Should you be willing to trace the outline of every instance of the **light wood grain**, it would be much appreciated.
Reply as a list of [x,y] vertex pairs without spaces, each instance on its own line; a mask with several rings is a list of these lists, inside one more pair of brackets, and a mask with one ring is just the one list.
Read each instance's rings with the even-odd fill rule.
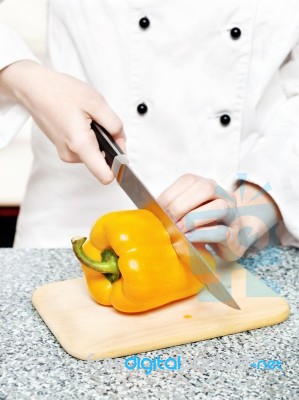
[[[68,353],[77,358],[95,360],[110,357],[124,356],[137,353],[226,335],[279,323],[287,319],[289,315],[289,307],[286,301],[278,296],[254,276],[235,263],[235,268],[231,272],[226,286],[231,289],[232,293],[242,310],[235,310],[215,300],[204,291],[197,296],[170,304],[142,314],[129,315],[118,312],[111,307],[100,306],[93,301],[88,294],[84,278],[80,278],[53,283],[37,288],[34,292],[32,298],[33,305],[61,345]],[[248,296],[247,292],[249,287],[259,288],[258,297]]]

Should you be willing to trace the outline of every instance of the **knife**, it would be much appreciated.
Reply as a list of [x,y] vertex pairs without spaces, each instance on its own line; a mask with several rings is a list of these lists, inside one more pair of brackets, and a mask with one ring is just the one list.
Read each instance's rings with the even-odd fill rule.
[[91,127],[95,133],[99,146],[100,150],[104,152],[106,161],[114,174],[118,183],[139,209],[146,209],[153,213],[162,223],[170,236],[172,244],[179,258],[185,265],[189,265],[193,274],[197,274],[200,280],[211,294],[224,304],[236,309],[241,309],[234,299],[216,276],[200,253],[177,227],[174,221],[168,215],[144,185],[130,168],[128,159],[121,149],[104,127],[92,120]]

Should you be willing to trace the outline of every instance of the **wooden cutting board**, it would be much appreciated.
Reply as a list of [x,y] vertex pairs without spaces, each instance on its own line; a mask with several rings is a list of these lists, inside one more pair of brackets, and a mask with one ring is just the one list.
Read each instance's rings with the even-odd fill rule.
[[212,338],[258,328],[279,323],[287,319],[289,315],[289,307],[286,301],[280,297],[252,274],[236,262],[228,271],[225,263],[218,261],[217,272],[222,282],[229,290],[240,306],[242,310],[235,310],[217,301],[205,290],[190,298],[169,304],[154,310],[139,314],[129,315],[118,312],[111,307],[107,307],[96,304],[91,298],[88,293],[84,278],[80,278],[52,283],[39,287],[33,292],[32,301],[34,306],[48,327],[61,345],[70,355],[83,360],[91,359],[95,360],[129,355],[151,350],[163,348]]

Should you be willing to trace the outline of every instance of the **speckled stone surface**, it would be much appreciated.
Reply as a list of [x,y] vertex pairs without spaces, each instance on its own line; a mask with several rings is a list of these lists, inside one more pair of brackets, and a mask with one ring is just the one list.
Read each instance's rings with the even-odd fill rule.
[[[125,357],[116,360],[88,361],[75,360],[63,350],[41,319],[31,304],[31,294],[37,286],[55,281],[82,276],[77,261],[70,250],[24,250],[0,249],[0,327],[1,331],[0,354],[0,400],[97,399],[227,399],[231,400],[244,399],[299,399],[298,378],[298,316],[299,312],[298,283],[299,249],[274,247],[262,251],[258,254],[250,254],[241,262],[287,299],[291,307],[291,314],[289,320],[279,325],[210,340],[139,354],[140,358],[147,356],[152,359],[159,356],[164,360],[171,356],[177,359],[180,354],[182,361],[180,371],[168,371],[156,370],[147,375],[144,370],[129,371],[124,365]],[[281,369],[270,370],[258,369],[250,365],[261,359],[281,361]]]

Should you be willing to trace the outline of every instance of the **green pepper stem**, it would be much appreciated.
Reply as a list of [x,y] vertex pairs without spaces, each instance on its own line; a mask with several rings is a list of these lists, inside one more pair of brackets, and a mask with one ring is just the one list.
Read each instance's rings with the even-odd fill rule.
[[102,251],[101,256],[102,260],[98,261],[94,260],[87,255],[84,251],[82,246],[85,242],[87,238],[85,237],[75,237],[71,239],[73,250],[75,254],[79,261],[87,267],[103,274],[104,274],[107,279],[111,282],[118,280],[120,276],[118,265],[118,258],[114,251],[110,249],[106,249]]

